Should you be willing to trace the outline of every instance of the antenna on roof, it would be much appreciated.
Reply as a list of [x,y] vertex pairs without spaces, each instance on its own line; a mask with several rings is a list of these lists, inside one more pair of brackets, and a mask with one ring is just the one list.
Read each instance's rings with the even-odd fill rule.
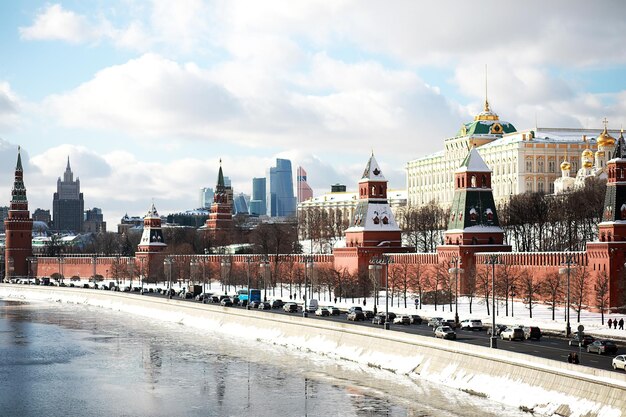
[[489,111],[488,94],[488,81],[487,64],[485,64],[485,104],[484,111]]

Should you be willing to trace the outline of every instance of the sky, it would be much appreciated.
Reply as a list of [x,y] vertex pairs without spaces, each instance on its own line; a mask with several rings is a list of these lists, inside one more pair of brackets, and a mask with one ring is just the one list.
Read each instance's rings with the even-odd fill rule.
[[62,176],[69,157],[74,176],[80,178],[86,208],[101,207],[111,231],[125,213],[144,216],[153,201],[160,215],[197,208],[200,188],[215,186],[220,158],[225,175],[231,178],[234,192],[251,193],[252,177],[263,177],[278,157],[304,167],[316,196],[329,191],[331,184],[342,183],[353,191],[373,151],[392,189],[405,189],[405,163],[443,148],[443,141],[481,110],[485,97],[485,65],[487,69],[488,98],[493,110],[519,130],[540,127],[601,128],[605,116],[610,128],[620,128],[626,120],[625,2],[551,1],[500,2],[494,1],[383,2],[371,0],[296,1],[219,0],[149,1],[109,0],[48,2],[29,0],[0,3],[0,199],[9,204],[17,150],[21,145],[30,210],[51,208],[57,178]]

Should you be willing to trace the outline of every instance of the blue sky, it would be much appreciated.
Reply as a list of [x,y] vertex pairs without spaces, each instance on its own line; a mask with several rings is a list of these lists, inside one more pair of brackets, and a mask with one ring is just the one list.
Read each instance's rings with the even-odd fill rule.
[[339,181],[354,189],[372,148],[392,188],[405,188],[405,162],[443,148],[441,143],[480,110],[484,99],[484,66],[489,65],[489,102],[500,117],[522,130],[534,126],[535,116],[543,127],[600,127],[605,116],[611,128],[620,128],[626,116],[626,54],[623,18],[626,7],[619,1],[604,2],[601,8],[583,1],[472,2],[356,1],[176,1],[157,0],[137,2],[129,0],[44,2],[35,0],[0,4],[0,146],[2,195],[8,205],[17,145],[23,146],[30,208],[51,209],[52,195],[69,155],[74,174],[80,178],[86,207],[102,207],[111,231],[124,213],[143,216],[153,199],[162,215],[198,206],[198,189],[215,184],[219,158],[236,191],[250,193],[252,177],[263,176],[276,157],[288,158],[307,169],[310,184],[318,195]]

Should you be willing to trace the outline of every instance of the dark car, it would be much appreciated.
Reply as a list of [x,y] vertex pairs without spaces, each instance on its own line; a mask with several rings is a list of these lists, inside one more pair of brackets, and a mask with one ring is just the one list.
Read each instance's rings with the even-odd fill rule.
[[281,299],[275,299],[277,300],[273,300],[271,304],[271,308],[274,309],[278,308],[279,309],[283,307],[284,303]]
[[348,313],[351,313],[355,311],[359,311],[361,312],[363,311],[361,307],[359,306],[353,306],[348,309]]
[[419,315],[410,315],[410,324],[414,324],[421,325],[423,320],[422,319]]
[[375,315],[373,311],[370,310],[366,310],[362,313],[364,313],[365,319],[369,320],[373,319]]
[[[582,338],[582,347],[586,347],[591,344],[595,341],[594,337],[590,335],[583,335]],[[569,346],[580,346],[581,343],[581,339],[577,333],[575,333],[569,342]]]
[[272,309],[272,305],[268,302],[261,302],[258,307],[258,309],[265,310],[270,310]]
[[286,312],[297,312],[298,308],[297,304],[292,302],[284,304],[283,309]]
[[250,307],[251,309],[255,309],[259,308],[259,306],[261,303],[261,301],[251,301],[250,303]]
[[397,316],[396,314],[392,312],[388,312],[388,317],[390,322],[393,322],[394,320]]
[[328,309],[330,313],[331,316],[340,315],[341,312],[339,308],[338,307],[330,306],[329,305]]
[[347,320],[352,321],[357,321],[361,320],[361,321],[365,320],[365,316],[363,312],[361,311],[356,310],[347,314]]
[[372,324],[383,325],[385,322],[385,315],[383,314],[377,314],[372,320]]
[[502,331],[506,330],[507,326],[505,325],[500,324],[496,324],[495,328],[495,332],[493,332],[492,331],[492,327],[488,328],[487,333],[488,335],[492,335],[492,333],[494,333],[495,336],[499,336],[502,332]]
[[587,346],[587,352],[590,353],[595,352],[599,354],[610,353],[616,354],[617,350],[617,346],[613,341],[607,340],[597,340]]
[[225,297],[227,298],[223,298],[220,302],[221,307],[222,306],[226,306],[228,307],[233,306],[233,302],[229,297]]
[[540,340],[542,336],[542,334],[540,328],[535,326],[525,326],[527,327],[523,327],[525,338],[527,340]]

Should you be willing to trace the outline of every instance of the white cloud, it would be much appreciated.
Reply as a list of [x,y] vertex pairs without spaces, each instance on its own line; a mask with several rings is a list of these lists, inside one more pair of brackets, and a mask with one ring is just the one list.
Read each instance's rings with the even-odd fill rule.
[[64,10],[60,4],[54,4],[48,6],[39,12],[31,26],[18,28],[22,39],[31,40],[60,40],[72,43],[80,43],[91,42],[99,39],[102,35],[102,28],[96,27],[84,16],[77,14],[72,11]]
[[12,130],[19,124],[20,102],[16,94],[12,90],[8,82],[0,82],[0,129],[5,130]]

